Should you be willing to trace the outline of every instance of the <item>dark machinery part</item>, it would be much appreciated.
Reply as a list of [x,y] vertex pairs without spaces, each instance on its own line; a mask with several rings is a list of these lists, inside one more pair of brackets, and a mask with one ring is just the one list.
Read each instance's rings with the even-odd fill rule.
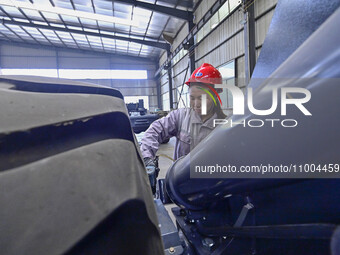
[[147,174],[149,178],[149,183],[150,181],[151,189],[154,196],[156,192],[157,181],[157,178],[160,170],[158,164],[159,157],[157,156],[153,159],[143,159],[150,162],[145,162],[146,166]]
[[147,109],[144,108],[144,101],[145,100],[141,99],[140,98],[138,103],[130,103],[126,104],[126,105],[129,115],[133,115],[133,113],[137,113],[142,116],[143,114],[144,116],[147,112]]
[[147,130],[151,124],[153,122],[161,117],[160,115],[156,114],[147,114],[147,109],[144,108],[144,102],[141,98],[138,103],[132,103],[126,104],[130,118],[132,128],[135,133],[138,133],[143,132]]
[[[253,129],[238,126],[218,128],[186,157],[176,162],[168,172],[165,184],[169,197],[180,206],[173,209],[177,224],[177,231],[160,201],[153,201],[148,178],[138,151],[121,94],[117,90],[73,82],[50,79],[32,80],[28,78],[0,78],[0,118],[0,208],[0,245],[2,254],[130,254],[206,254],[260,254],[339,255],[340,194],[339,179],[278,180],[264,179],[190,179],[190,165],[229,164],[238,165],[251,165],[263,162],[295,164],[318,161],[325,163],[339,163],[338,131],[340,110],[338,106],[340,62],[338,25],[340,21],[340,10],[327,19],[339,5],[339,1],[300,1],[280,0],[258,63],[258,68],[264,63],[263,70],[255,69],[253,77],[266,78],[271,74],[269,81],[252,80],[249,86],[256,89],[254,103],[257,109],[265,109],[270,103],[268,91],[273,87],[295,86],[308,88],[314,96],[308,106],[314,118],[299,117],[300,111],[292,111],[290,117],[298,118],[299,126],[291,130],[280,127]],[[294,39],[299,30],[308,31],[303,37]],[[278,83],[276,78],[291,78],[288,82]],[[284,53],[274,62],[278,49]],[[280,16],[293,22],[280,22]],[[161,201],[168,201],[168,197],[164,195]],[[159,190],[164,192],[164,184]]]
[[[338,226],[340,222],[340,179],[227,179],[192,178],[191,174],[195,166],[227,165],[242,166],[260,165],[263,161],[272,165],[313,163],[318,164],[339,163],[340,148],[338,142],[340,138],[338,130],[340,110],[338,96],[340,92],[339,82],[340,74],[340,34],[335,32],[340,22],[340,1],[332,1],[326,6],[320,1],[287,1],[281,0],[278,5],[262,51],[266,55],[255,71],[249,86],[255,88],[254,99],[255,109],[267,109],[271,104],[271,88],[294,87],[306,88],[312,93],[312,98],[306,107],[313,113],[312,117],[305,116],[297,109],[290,108],[286,117],[296,119],[299,123],[297,127],[288,129],[281,126],[254,128],[240,125],[231,127],[226,125],[217,128],[187,156],[175,162],[169,170],[165,182],[168,195],[180,208],[174,209],[177,225],[197,254],[338,254]],[[307,32],[295,40],[293,34],[298,32],[301,24]],[[269,117],[276,119],[282,119],[279,110]],[[277,60],[274,56],[279,50],[275,46],[280,46],[283,52]],[[246,112],[246,118],[255,117],[252,113]],[[288,41],[288,50],[280,43]],[[232,116],[234,121],[240,122],[239,116]],[[256,116],[257,119],[265,120],[266,116]],[[271,70],[271,58],[276,70]],[[280,21],[287,18],[291,21]]]
[[177,255],[183,254],[184,250],[181,239],[180,240],[179,234],[176,227],[172,221],[162,202],[158,199],[155,199],[156,213],[157,211],[158,220],[160,225],[161,235],[166,255],[174,254]]

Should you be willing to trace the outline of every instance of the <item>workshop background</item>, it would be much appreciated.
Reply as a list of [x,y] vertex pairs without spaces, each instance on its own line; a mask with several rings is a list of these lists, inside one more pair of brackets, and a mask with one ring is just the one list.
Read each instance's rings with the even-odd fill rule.
[[[183,107],[188,104],[188,91],[186,86],[182,90],[183,81],[189,77],[193,70],[205,62],[217,67],[229,82],[235,82],[234,78],[239,78],[236,85],[242,88],[246,86],[246,77],[250,77],[264,40],[276,5],[277,0],[266,0],[248,1],[246,5],[237,0],[222,1],[209,0],[199,1],[181,0],[163,1],[147,1],[63,0],[17,1],[1,0],[0,5],[0,14],[2,21],[0,25],[0,65],[2,74],[50,76],[85,81],[119,89],[124,97],[142,98],[147,97],[149,111],[160,109],[167,111],[171,108]],[[224,110],[231,110],[232,99],[225,91],[222,97]],[[108,70],[130,70],[122,77],[112,76]],[[183,95],[179,101],[181,91]],[[115,23],[116,18],[121,19]],[[133,70],[143,71],[138,73]]]

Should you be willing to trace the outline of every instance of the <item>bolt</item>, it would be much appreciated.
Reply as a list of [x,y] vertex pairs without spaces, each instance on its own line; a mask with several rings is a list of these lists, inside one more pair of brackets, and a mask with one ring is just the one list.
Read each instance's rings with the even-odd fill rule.
[[175,248],[174,247],[170,247],[169,250],[170,253],[174,253],[175,252]]
[[213,239],[209,238],[204,238],[202,241],[203,245],[208,248],[211,249],[213,247],[214,243]]

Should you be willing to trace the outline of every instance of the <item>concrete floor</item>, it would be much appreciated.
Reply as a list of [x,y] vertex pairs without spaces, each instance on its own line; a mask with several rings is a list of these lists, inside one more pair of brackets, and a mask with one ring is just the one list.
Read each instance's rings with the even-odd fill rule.
[[[161,144],[159,149],[156,155],[160,155],[159,158],[159,164],[160,172],[158,178],[159,179],[164,179],[166,175],[167,171],[172,164],[171,160],[161,155],[164,154],[172,158],[173,158],[173,154],[176,141],[176,137],[172,137],[168,143],[166,144]],[[170,209],[177,206],[174,204],[167,204],[169,205],[164,205],[167,210],[171,218],[175,225],[175,219]]]
[[167,144],[161,144],[159,150],[158,149],[157,155],[160,155],[159,158],[159,166],[160,170],[159,177],[157,177],[161,179],[165,178],[167,171],[172,164],[173,162],[168,158],[161,155],[164,155],[165,155],[171,158],[173,158],[173,154],[176,140],[175,136],[174,138],[173,136]]

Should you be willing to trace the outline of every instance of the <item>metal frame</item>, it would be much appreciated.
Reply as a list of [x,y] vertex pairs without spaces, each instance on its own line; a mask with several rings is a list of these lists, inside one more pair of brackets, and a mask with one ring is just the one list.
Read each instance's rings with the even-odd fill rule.
[[107,53],[102,51],[96,50],[88,50],[84,49],[72,48],[68,47],[68,48],[58,46],[42,45],[38,45],[34,43],[26,42],[16,42],[12,40],[9,41],[5,40],[0,40],[0,46],[3,44],[8,44],[16,46],[25,47],[29,47],[38,49],[59,50],[70,52],[74,52],[86,54],[95,54],[96,56],[111,57],[121,57],[132,60],[141,60],[149,62],[151,64],[155,64],[157,60],[156,58],[149,58],[138,56],[128,56],[123,54],[115,53]]
[[[113,43],[107,48],[102,38],[114,39],[141,44],[139,51],[129,52],[127,54],[135,54],[140,56],[144,44],[153,48],[147,51],[153,56],[158,54],[157,49],[164,49],[166,50],[171,47],[162,39],[161,35],[165,30],[172,16],[169,16],[163,28],[159,30],[160,34],[154,37],[147,35],[152,17],[150,17],[147,28],[143,36],[131,34],[131,30],[121,31],[117,31],[113,28],[101,27],[98,21],[94,24],[88,26],[82,23],[81,18],[76,18],[76,22],[64,20],[62,15],[56,14],[58,18],[58,21],[54,22],[45,17],[43,12],[39,11],[38,12],[40,16],[36,17],[32,17],[25,13],[22,8],[17,8],[21,16],[17,18],[25,19],[29,22],[19,22],[14,18],[17,16],[7,13],[0,5],[0,9],[11,21],[3,21],[8,23],[12,22],[24,31],[30,38],[27,39],[22,37],[20,33],[16,33],[16,31],[7,27],[8,30],[23,42],[31,44],[31,39],[36,43],[42,45],[49,44],[54,47],[58,47],[61,43],[66,48],[70,47],[69,43],[65,42],[63,36],[59,35],[55,31],[69,32],[72,39],[73,46],[81,50],[87,47],[91,50],[98,51],[97,47],[93,47],[93,45],[87,36],[98,36],[102,46],[98,48],[110,54],[115,51],[117,51]],[[25,31],[24,26],[29,27],[34,27],[40,32],[39,37],[29,33],[29,31]],[[85,45],[79,43],[72,32],[84,35]],[[49,36],[39,29],[53,29],[55,39],[52,40]],[[188,3],[187,2],[183,5],[180,0],[173,0],[172,3],[175,4],[175,8],[179,5],[187,7]],[[70,6],[69,8],[75,10],[77,9],[75,2],[73,0],[69,0]],[[69,26],[77,26],[81,28],[81,31],[66,28]],[[18,40],[6,36],[6,34],[1,33],[5,39],[12,41],[16,41]],[[176,9],[165,7],[160,6],[161,10],[163,7],[171,13]],[[93,1],[91,0],[93,12],[96,13],[97,11]],[[55,1],[53,0],[49,0],[49,2],[52,6],[56,6]],[[63,26],[62,28],[52,25],[52,22]],[[94,33],[85,29],[94,29],[99,32]],[[188,12],[178,10],[181,15]],[[113,5],[115,1],[112,1],[112,11],[114,11],[114,7]],[[154,5],[159,9],[156,0]],[[40,42],[39,38],[43,38],[44,42]],[[40,24],[38,22],[46,23],[46,25]],[[129,51],[129,43],[126,50]],[[33,3],[33,0],[28,0],[32,3]],[[113,35],[108,34],[106,33],[112,33]],[[132,8],[132,14],[134,9]]]
[[255,21],[254,4],[250,1],[252,0],[243,0],[242,5],[243,5],[244,15],[244,34],[245,56],[245,75],[246,79],[245,80],[247,86],[254,70],[256,62],[256,53],[255,30]]
[[[172,69],[171,62],[169,62],[169,65],[167,67],[168,79],[169,93],[169,97],[170,109],[173,109],[174,108],[173,103],[173,93],[172,76]],[[167,52],[167,56],[169,57],[171,53],[169,48],[169,50]]]
[[[190,46],[190,42],[194,37],[197,33],[204,25],[218,10],[227,0],[217,0],[215,4],[211,7],[199,22],[192,28],[187,36],[177,48],[173,51],[171,55],[160,67],[156,72],[154,76],[158,76],[163,67],[168,64],[168,63],[184,46],[186,43],[187,45],[188,41]],[[226,19],[239,8],[235,8],[225,19]],[[215,30],[222,23],[222,21],[219,25],[214,28]],[[197,8],[198,4],[194,7]],[[196,46],[195,44],[192,49]]]
[[103,38],[105,38],[119,40],[138,43],[140,44],[158,48],[166,50],[170,48],[170,45],[166,43],[148,41],[144,40],[129,38],[119,36],[109,35],[99,33],[89,32],[71,29],[56,27],[33,24],[23,22],[3,20],[1,22],[3,25],[8,24],[20,26],[22,29],[22,26],[38,28],[47,29],[51,29],[51,30],[64,32],[81,34],[86,36],[90,35],[91,36],[99,36]]
[[[193,12],[189,11],[185,11],[174,8],[167,7],[155,4],[145,3],[147,2],[142,2],[134,0],[115,0],[112,2],[120,2],[122,3],[131,5],[145,9],[163,14],[181,19],[189,21],[190,20],[192,20],[193,14]],[[105,0],[108,1],[113,1],[111,0]]]

